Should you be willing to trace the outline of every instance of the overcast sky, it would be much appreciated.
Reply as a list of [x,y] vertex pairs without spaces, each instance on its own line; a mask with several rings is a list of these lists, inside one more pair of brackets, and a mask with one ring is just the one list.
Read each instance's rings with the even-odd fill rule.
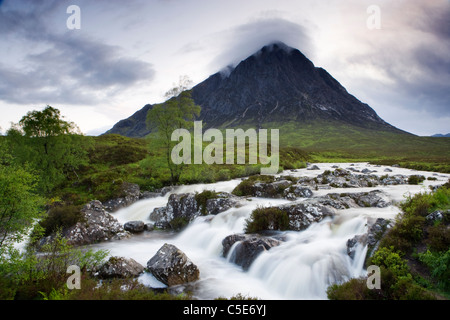
[[[164,95],[182,75],[187,75],[196,84],[230,65],[235,65],[270,42],[281,41],[302,51],[316,66],[324,68],[352,94],[369,105],[385,120],[396,127],[418,135],[427,135],[450,132],[450,0],[399,1],[355,0],[351,1],[333,0],[322,1],[284,0],[64,0],[0,0],[0,126],[4,132],[30,110],[42,110],[47,104],[59,109],[66,119],[75,122],[85,134],[103,133],[121,119],[128,117],[148,103],[162,102]],[[73,14],[66,11],[71,4],[80,7],[80,29],[69,29],[66,22]],[[379,20],[371,9],[373,5],[380,9]],[[380,22],[380,28],[369,28],[375,20]]]

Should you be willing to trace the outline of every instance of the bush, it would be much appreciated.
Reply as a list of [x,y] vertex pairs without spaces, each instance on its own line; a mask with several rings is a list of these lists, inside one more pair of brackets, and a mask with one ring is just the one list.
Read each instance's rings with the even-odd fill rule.
[[367,286],[367,279],[363,278],[354,278],[342,284],[334,284],[328,287],[327,291],[327,295],[330,300],[364,300],[369,299],[370,295],[370,291]]
[[431,226],[427,228],[428,237],[425,241],[431,250],[436,252],[445,251],[450,247],[450,228],[442,223],[438,223],[438,224]]
[[195,195],[195,199],[197,203],[198,208],[200,208],[202,214],[205,215],[206,215],[206,203],[208,199],[214,199],[218,197],[218,194],[214,191],[206,190],[198,194],[197,192]]
[[287,230],[289,227],[289,218],[287,213],[276,207],[272,207],[264,208],[261,207],[254,210],[253,211],[250,218],[246,220],[245,233],[254,233],[259,232],[265,230]]
[[380,247],[375,253],[369,260],[369,264],[376,265],[380,267],[384,267],[392,272],[395,277],[407,277],[409,274],[409,268],[405,260],[402,259],[399,252],[395,251],[394,247],[386,248],[388,247]]
[[424,181],[425,179],[425,177],[421,175],[413,175],[409,176],[408,180],[408,184],[415,185],[416,185]]
[[441,252],[430,252],[428,249],[425,253],[419,254],[419,260],[423,263],[427,265],[430,270],[432,276],[438,283],[438,287],[448,292],[450,289],[450,248],[445,253]]
[[231,193],[237,196],[253,196],[255,192],[255,189],[254,184],[257,182],[269,183],[274,182],[275,178],[273,176],[263,175],[254,175],[242,181]]
[[67,228],[73,226],[78,222],[84,221],[84,217],[81,211],[81,206],[56,204],[51,208],[49,209],[47,217],[38,223],[44,228],[44,236],[48,236],[57,231],[58,230]]

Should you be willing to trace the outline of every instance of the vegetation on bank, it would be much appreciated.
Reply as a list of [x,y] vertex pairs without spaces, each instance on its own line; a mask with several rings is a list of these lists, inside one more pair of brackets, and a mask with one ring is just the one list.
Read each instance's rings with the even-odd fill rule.
[[[450,294],[450,186],[449,183],[431,193],[422,192],[406,198],[400,205],[402,212],[398,217],[393,228],[389,230],[381,240],[379,247],[367,261],[366,266],[375,265],[380,267],[381,283],[381,289],[369,289],[367,285],[367,277],[353,279],[342,284],[336,284],[329,287],[327,293],[330,299],[342,300],[401,299],[411,300],[434,299],[448,299]],[[428,215],[439,212],[440,217],[432,219]]]

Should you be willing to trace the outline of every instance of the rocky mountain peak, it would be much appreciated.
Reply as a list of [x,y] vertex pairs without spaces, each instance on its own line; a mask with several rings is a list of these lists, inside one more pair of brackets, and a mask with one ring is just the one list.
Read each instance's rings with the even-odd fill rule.
[[[256,128],[268,127],[281,123],[292,123],[301,124],[324,121],[334,121],[358,127],[401,132],[381,119],[374,110],[347,92],[345,88],[324,69],[316,66],[302,53],[298,49],[292,48],[281,42],[274,42],[265,46],[241,62],[235,67],[228,67],[223,70],[212,75],[192,89],[192,96],[196,104],[202,107],[200,118],[204,123],[204,128],[212,127],[221,128],[252,126]],[[144,136],[150,132],[145,126],[145,115],[151,106],[147,105],[142,112],[137,112],[131,117],[118,123],[109,133],[117,133],[132,136]]]

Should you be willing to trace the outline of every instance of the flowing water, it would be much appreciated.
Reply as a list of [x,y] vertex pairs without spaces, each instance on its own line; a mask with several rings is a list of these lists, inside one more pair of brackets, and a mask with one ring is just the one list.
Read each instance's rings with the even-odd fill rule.
[[[111,255],[132,258],[145,266],[148,261],[164,243],[172,243],[180,249],[200,268],[200,280],[188,286],[195,299],[213,299],[219,297],[230,297],[239,293],[247,296],[265,299],[326,299],[326,289],[330,284],[347,280],[352,277],[363,276],[366,272],[363,267],[367,248],[360,245],[357,249],[353,260],[348,256],[346,244],[347,240],[367,231],[368,219],[385,218],[392,219],[399,213],[399,209],[394,205],[383,208],[355,208],[338,210],[334,218],[328,218],[318,223],[313,223],[308,229],[299,232],[289,231],[281,233],[286,240],[280,245],[260,254],[247,271],[229,261],[228,257],[222,257],[222,241],[226,236],[244,231],[245,221],[257,206],[270,206],[293,202],[285,199],[252,198],[241,208],[232,208],[215,216],[199,217],[179,233],[164,231],[148,231],[124,240],[95,244],[96,248],[109,250]],[[437,181],[426,181],[421,185],[378,186],[374,188],[333,189],[313,191],[313,197],[331,193],[382,190],[392,203],[402,201],[405,195],[429,190],[428,185],[445,183],[449,179],[450,175],[388,167],[393,170],[389,175],[402,174],[406,175],[421,174],[426,177],[435,176]],[[121,223],[133,220],[151,221],[149,217],[154,208],[165,206],[170,194],[160,197],[142,200],[113,214]],[[217,183],[181,186],[170,193],[183,193],[210,190],[230,192],[240,183],[240,179]],[[350,164],[334,164],[316,164],[321,170],[312,170],[300,169],[295,172],[285,171],[283,175],[316,177],[325,170],[335,170],[330,166],[337,165],[342,168],[347,168]],[[155,288],[163,288],[163,284],[159,282],[149,273],[144,273],[139,279],[142,283]],[[356,163],[354,168],[361,170],[367,167],[379,171],[371,174],[384,175],[385,166],[375,167],[365,163]]]

